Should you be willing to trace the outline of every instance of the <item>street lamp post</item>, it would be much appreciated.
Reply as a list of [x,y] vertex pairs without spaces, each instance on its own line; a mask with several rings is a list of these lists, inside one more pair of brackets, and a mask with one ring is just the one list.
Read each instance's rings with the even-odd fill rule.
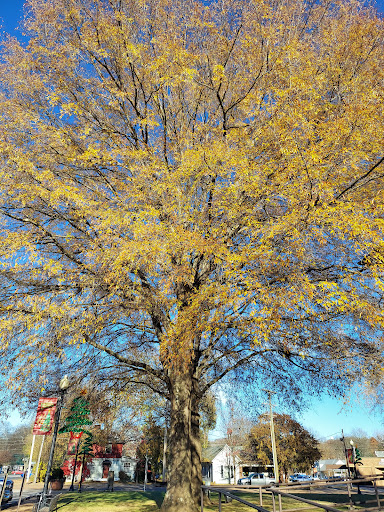
[[350,440],[350,444],[352,449],[352,460],[354,467],[354,478],[356,478],[356,461],[355,463],[356,458],[356,454],[355,450],[354,441],[352,440]]
[[60,397],[57,403],[56,416],[50,454],[47,467],[41,501],[40,502],[39,509],[46,506],[48,490],[49,479],[52,466],[53,459],[55,446],[56,442],[60,419],[62,406],[63,406],[65,392],[66,392],[69,386],[69,380],[66,374],[60,381],[59,387],[60,389]]
[[[354,467],[354,476],[355,480],[357,478],[356,459],[356,449],[353,440],[350,440],[350,444],[352,448],[352,459]],[[361,494],[360,484],[357,484],[358,492],[358,494]]]

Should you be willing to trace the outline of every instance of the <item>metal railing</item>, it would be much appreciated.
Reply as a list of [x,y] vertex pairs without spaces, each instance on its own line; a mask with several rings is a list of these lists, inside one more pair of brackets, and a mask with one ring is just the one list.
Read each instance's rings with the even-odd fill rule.
[[204,512],[204,493],[205,491],[218,493],[219,497],[219,506],[218,510],[221,512],[222,508],[221,506],[222,502],[222,496],[224,496],[231,499],[231,500],[235,500],[246,505],[251,508],[259,511],[260,512],[270,512],[261,506],[256,505],[245,500],[229,492],[222,489],[209,486],[202,486],[201,491],[201,512]]
[[[359,512],[369,512],[379,510],[384,510],[384,503],[382,506],[377,486],[377,481],[383,478],[380,476],[375,475],[358,479],[341,481],[334,480],[330,480],[318,482],[310,482],[295,484],[281,484],[273,487],[269,486],[260,486],[256,487],[246,486],[232,486],[230,490],[234,489],[259,494],[259,506],[246,500],[224,488],[213,486],[202,486],[201,491],[201,512],[204,512],[204,494],[208,492],[208,496],[212,493],[218,494],[219,498],[219,512],[222,510],[222,497],[225,496],[228,502],[228,499],[237,501],[244,504],[251,509],[257,510],[260,512],[272,512],[263,507],[263,492],[272,497],[272,508],[273,512],[283,512],[282,497],[287,498],[307,504],[310,508],[314,508],[330,512],[340,512],[340,509],[333,506],[323,504],[291,493],[292,491],[308,489],[311,491],[314,489],[319,489],[332,486],[333,487],[346,486],[348,496],[348,500],[344,503],[340,503],[341,507],[347,505],[351,511],[357,502],[353,498],[361,496],[360,486],[368,483],[373,484],[375,495],[374,500],[364,500],[364,504],[373,503],[378,504],[375,507],[359,508]],[[352,495],[352,485],[356,485],[358,489],[357,494]],[[359,497],[360,504],[363,499]],[[296,509],[289,509],[290,512]],[[302,506],[299,510],[303,510]],[[285,512],[289,512],[286,508]]]

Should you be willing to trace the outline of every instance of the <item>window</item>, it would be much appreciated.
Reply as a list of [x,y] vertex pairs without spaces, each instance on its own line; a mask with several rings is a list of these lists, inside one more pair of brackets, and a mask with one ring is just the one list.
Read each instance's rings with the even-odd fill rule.
[[222,464],[221,466],[221,477],[225,476],[224,475],[224,468]]

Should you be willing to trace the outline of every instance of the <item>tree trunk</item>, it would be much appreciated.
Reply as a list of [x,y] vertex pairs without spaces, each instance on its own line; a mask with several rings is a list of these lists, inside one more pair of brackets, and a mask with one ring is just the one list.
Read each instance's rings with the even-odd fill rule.
[[198,512],[198,497],[196,497],[196,486],[193,485],[192,470],[193,463],[192,456],[192,446],[194,442],[192,435],[192,427],[191,423],[192,415],[192,397],[193,391],[192,376],[187,372],[181,374],[172,376],[170,395],[171,421],[169,433],[168,450],[168,456],[167,489],[161,509],[161,512]]
[[192,493],[195,498],[197,510],[199,508],[201,496],[202,474],[201,449],[200,426],[199,401],[198,392],[198,383],[196,379],[193,379],[192,385],[191,408],[191,447],[192,489]]

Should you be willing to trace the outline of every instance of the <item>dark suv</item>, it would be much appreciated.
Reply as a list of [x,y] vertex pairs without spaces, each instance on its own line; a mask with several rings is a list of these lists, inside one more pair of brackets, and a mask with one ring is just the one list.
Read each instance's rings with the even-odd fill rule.
[[[14,483],[11,479],[7,479],[4,493],[2,503],[6,503],[12,500],[13,498],[13,487]],[[0,477],[0,493],[2,488],[4,477]]]

